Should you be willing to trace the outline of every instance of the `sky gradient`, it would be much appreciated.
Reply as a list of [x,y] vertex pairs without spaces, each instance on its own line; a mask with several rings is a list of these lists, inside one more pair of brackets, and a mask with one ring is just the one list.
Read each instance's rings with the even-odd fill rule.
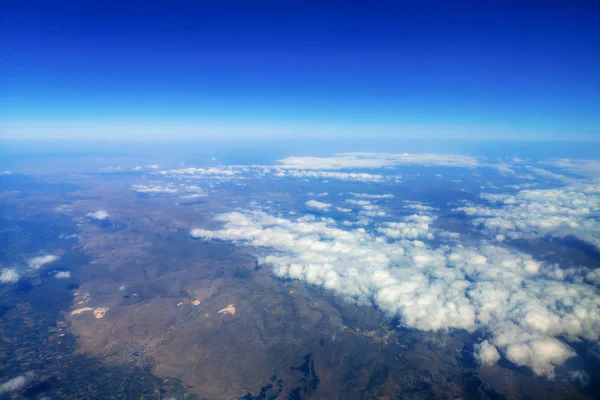
[[509,5],[486,1],[466,2],[451,7],[444,2],[402,2],[369,4],[348,2],[224,2],[219,7],[198,2],[82,2],[13,2],[4,7],[0,23],[0,128],[5,138],[43,137],[84,138],[178,138],[275,136],[280,137],[407,137],[436,138],[600,140],[600,2],[521,2]]

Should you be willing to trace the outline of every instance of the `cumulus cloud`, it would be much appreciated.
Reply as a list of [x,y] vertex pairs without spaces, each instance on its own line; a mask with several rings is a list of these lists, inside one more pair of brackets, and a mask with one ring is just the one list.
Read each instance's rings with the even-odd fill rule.
[[0,384],[0,394],[8,393],[20,390],[23,388],[35,379],[35,373],[31,372],[28,372],[24,374],[16,377],[4,382],[4,383]]
[[358,206],[360,209],[359,213],[364,216],[369,217],[382,217],[387,215],[385,211],[383,211],[382,207],[378,205],[373,203],[373,201],[369,200],[365,200],[347,199],[346,202],[355,206]]
[[383,223],[384,226],[378,228],[377,230],[388,238],[416,239],[418,238],[432,240],[434,239],[434,235],[431,231],[430,225],[435,218],[430,216],[422,215],[410,215],[412,216],[405,217],[402,222],[387,222]]
[[318,210],[325,210],[330,208],[331,206],[331,204],[326,203],[317,201],[315,200],[309,200],[304,203],[307,207],[312,208]]
[[0,283],[13,283],[18,281],[20,277],[19,273],[14,269],[10,268],[6,268],[1,270],[0,275]]
[[[216,218],[224,225],[218,230],[192,229],[190,235],[197,238],[229,240],[241,245],[266,248],[270,251],[259,259],[259,263],[271,266],[275,275],[283,278],[296,279],[332,290],[348,301],[375,306],[390,317],[399,317],[402,325],[426,331],[453,329],[477,330],[484,336],[475,349],[477,358],[481,363],[492,364],[502,357],[517,365],[529,367],[538,375],[552,376],[555,367],[576,354],[567,342],[582,339],[597,341],[600,334],[600,298],[595,287],[584,282],[584,278],[567,281],[552,273],[556,267],[547,265],[533,259],[530,255],[488,243],[483,243],[476,247],[442,245],[434,248],[419,240],[428,234],[431,217],[420,214],[399,222],[380,223],[379,230],[368,231],[363,228],[343,229],[333,219],[308,216],[291,219],[273,216],[260,211],[229,212]],[[583,272],[571,271],[574,276]],[[399,234],[389,234],[395,229]]]
[[103,220],[108,219],[109,215],[108,212],[107,212],[103,210],[97,210],[99,211],[87,213],[86,216],[88,216],[90,218],[98,220]]
[[28,262],[29,267],[34,269],[38,269],[43,266],[47,264],[52,263],[58,260],[59,258],[58,256],[54,255],[43,255],[45,256],[40,256],[32,258]]
[[481,363],[485,365],[492,365],[499,361],[501,357],[500,354],[495,346],[486,340],[482,341],[484,342],[478,343],[475,347],[476,351],[475,354],[475,358]]
[[60,271],[53,276],[58,279],[67,279],[71,277],[71,275],[70,271]]
[[424,204],[412,201],[405,201],[405,205],[403,207],[408,209],[412,209],[417,211],[426,212],[436,210],[438,209]]
[[514,239],[540,237],[547,235],[561,237],[572,235],[595,246],[600,250],[600,223],[596,217],[600,209],[600,185],[584,185],[578,184],[557,189],[539,190],[522,190],[515,194],[481,194],[481,198],[487,201],[492,206],[469,203],[455,209],[475,218],[472,222],[493,234],[499,234],[502,239],[506,238]]

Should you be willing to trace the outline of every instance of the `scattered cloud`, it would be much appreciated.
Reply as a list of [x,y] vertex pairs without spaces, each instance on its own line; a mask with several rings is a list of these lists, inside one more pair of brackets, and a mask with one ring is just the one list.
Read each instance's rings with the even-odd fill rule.
[[107,212],[103,210],[99,210],[95,212],[92,212],[88,213],[85,215],[93,219],[99,220],[103,220],[108,219],[109,215],[108,212]]
[[40,256],[32,258],[28,262],[29,267],[34,269],[38,269],[47,264],[52,263],[58,260],[59,258],[58,256],[54,255],[43,255],[45,256]]
[[71,277],[71,275],[70,271],[60,271],[53,276],[58,279],[67,279]]
[[572,235],[595,246],[600,250],[600,223],[596,217],[600,209],[600,185],[574,185],[557,189],[539,190],[523,190],[513,194],[494,194],[484,193],[480,196],[492,206],[469,203],[455,209],[475,218],[472,222],[493,234],[499,234],[501,238],[517,239],[538,237],[549,235],[560,237]]
[[14,283],[18,281],[20,277],[19,273],[14,269],[10,268],[6,268],[1,270],[0,275],[0,283]]
[[435,210],[437,210],[438,209],[424,204],[412,201],[405,201],[404,208],[411,209],[422,212],[427,212]]
[[331,204],[326,203],[317,201],[315,200],[309,200],[304,203],[307,207],[318,210],[326,210],[330,208]]

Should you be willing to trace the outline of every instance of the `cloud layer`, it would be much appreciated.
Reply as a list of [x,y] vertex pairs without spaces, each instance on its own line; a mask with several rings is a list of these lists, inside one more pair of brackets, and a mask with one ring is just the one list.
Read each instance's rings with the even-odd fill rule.
[[353,153],[343,153],[330,157],[289,157],[278,161],[281,168],[308,170],[312,169],[329,170],[352,169],[363,169],[393,167],[403,165],[443,166],[456,167],[475,167],[480,165],[480,161],[475,157],[460,155],[436,154],[412,154],[404,153],[400,154],[388,153],[355,152]]
[[224,224],[221,230],[192,229],[189,233],[196,238],[229,240],[241,245],[268,248],[271,253],[259,259],[261,263],[272,267],[278,277],[300,280],[332,290],[349,301],[360,304],[373,305],[389,316],[399,317],[403,325],[426,331],[452,329],[479,330],[485,338],[476,346],[476,356],[481,363],[491,364],[503,357],[517,365],[530,367],[537,375],[553,376],[555,367],[576,354],[568,343],[579,339],[598,340],[600,333],[600,299],[596,288],[578,277],[583,271],[571,271],[571,279],[556,273],[557,267],[540,263],[527,254],[488,243],[475,247],[449,244],[434,248],[421,241],[435,238],[436,232],[430,225],[432,217],[416,214],[397,222],[380,223],[374,234],[362,228],[350,230],[343,229],[332,219],[306,216],[293,220],[274,216],[258,211],[224,213],[216,219]]

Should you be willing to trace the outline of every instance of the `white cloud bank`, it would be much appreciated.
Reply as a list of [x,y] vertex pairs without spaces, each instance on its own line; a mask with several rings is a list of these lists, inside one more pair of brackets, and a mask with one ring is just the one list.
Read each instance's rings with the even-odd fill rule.
[[279,168],[307,170],[313,169],[326,170],[355,169],[365,169],[392,167],[403,165],[442,166],[457,167],[475,167],[480,165],[479,159],[471,156],[442,154],[412,154],[404,153],[400,154],[388,153],[356,152],[352,153],[343,153],[330,157],[289,157],[279,161]]
[[492,234],[497,234],[501,238],[517,239],[541,237],[547,235],[561,237],[572,235],[595,246],[600,250],[600,223],[597,218],[600,208],[600,185],[587,184],[589,185],[578,184],[556,189],[542,190],[522,190],[515,194],[480,194],[492,207],[470,203],[456,209],[474,218],[473,223],[482,227]]
[[108,218],[109,216],[108,212],[107,212],[103,210],[99,210],[99,211],[87,213],[86,216],[87,216],[93,219],[100,220],[104,220]]
[[[405,326],[427,331],[450,329],[478,330],[484,334],[484,340],[476,346],[476,357],[481,363],[492,364],[502,357],[517,365],[530,367],[537,375],[553,376],[555,367],[576,354],[567,342],[582,339],[597,341],[600,334],[600,299],[597,288],[578,279],[563,281],[566,277],[556,273],[557,267],[542,264],[526,254],[489,244],[481,244],[478,248],[444,245],[434,249],[414,238],[427,237],[430,218],[419,214],[401,222],[420,227],[414,233],[391,235],[384,229],[394,229],[400,232],[409,227],[389,223],[381,225],[383,235],[368,232],[364,229],[343,230],[331,219],[306,216],[293,220],[269,215],[258,211],[224,213],[216,219],[224,224],[222,230],[191,229],[190,235],[197,238],[229,240],[241,245],[269,248],[272,252],[258,261],[271,266],[278,277],[301,280],[332,290],[349,301],[366,305],[375,305],[387,315],[399,317]],[[581,271],[570,271],[572,277]]]

